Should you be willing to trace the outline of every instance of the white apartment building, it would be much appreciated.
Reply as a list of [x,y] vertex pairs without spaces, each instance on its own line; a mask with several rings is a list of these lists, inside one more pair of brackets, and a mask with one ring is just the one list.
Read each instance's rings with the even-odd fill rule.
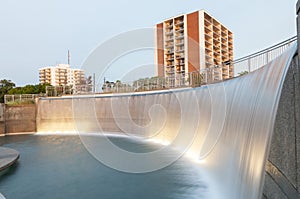
[[71,86],[74,88],[79,85],[85,84],[85,74],[83,70],[81,69],[72,69],[69,64],[58,64],[55,66],[50,66],[44,67],[39,69],[39,80],[40,84],[50,83],[53,86]]

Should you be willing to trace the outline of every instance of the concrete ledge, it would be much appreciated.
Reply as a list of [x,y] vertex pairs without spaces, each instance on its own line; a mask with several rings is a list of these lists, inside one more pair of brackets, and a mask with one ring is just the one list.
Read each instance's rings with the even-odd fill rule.
[[19,158],[19,152],[13,149],[6,148],[2,147],[0,147],[0,172],[8,168],[14,164]]
[[[297,190],[285,175],[275,166],[272,162],[268,161],[266,167],[266,171],[267,173],[271,178],[278,186],[282,193],[283,194],[288,198],[291,199],[298,199],[299,197]],[[279,191],[278,189],[275,191]]]

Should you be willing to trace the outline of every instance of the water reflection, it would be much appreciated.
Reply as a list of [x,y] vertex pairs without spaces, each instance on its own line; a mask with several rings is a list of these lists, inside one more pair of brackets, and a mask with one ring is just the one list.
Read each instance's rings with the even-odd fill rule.
[[[7,171],[0,176],[0,191],[8,199],[13,198],[17,199],[28,198],[57,198],[120,198],[129,199],[136,198],[194,198],[210,198],[208,185],[204,181],[198,167],[184,158],[180,159],[173,164],[161,170],[154,172],[142,174],[130,174],[117,171],[103,165],[92,157],[86,150],[77,136],[58,136],[54,135],[50,136],[25,135],[23,136],[9,136],[0,139],[1,145],[13,148],[19,151],[21,155],[18,164]],[[123,138],[115,138],[109,138],[120,147],[135,152],[145,152],[153,150],[160,146],[147,144],[145,142],[141,143]]]

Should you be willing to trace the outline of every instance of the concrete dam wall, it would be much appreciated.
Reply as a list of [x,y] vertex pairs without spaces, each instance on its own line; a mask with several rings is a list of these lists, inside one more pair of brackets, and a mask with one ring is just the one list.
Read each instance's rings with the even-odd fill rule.
[[200,166],[210,171],[217,182],[217,188],[224,198],[236,199],[245,198],[292,198],[299,197],[299,143],[299,69],[297,59],[293,57],[295,53],[295,47],[274,61],[258,70],[247,75],[224,82],[195,88],[143,93],[49,98],[40,99],[38,103],[37,118],[37,132],[46,132],[76,131],[81,133],[92,132],[108,132],[127,135],[134,137],[155,139],[169,144],[172,148],[189,153],[195,159],[206,163]]
[[0,135],[10,134],[27,133],[32,133],[36,132],[36,106],[33,104],[22,105],[16,106],[9,106],[2,104],[0,104]]

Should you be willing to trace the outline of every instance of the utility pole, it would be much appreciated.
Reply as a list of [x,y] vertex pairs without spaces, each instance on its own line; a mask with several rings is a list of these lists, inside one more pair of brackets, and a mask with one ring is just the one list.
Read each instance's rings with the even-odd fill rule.
[[71,57],[70,52],[68,49],[68,65],[70,65],[70,61]]
[[96,91],[96,87],[95,83],[96,83],[95,77],[95,73],[93,73],[93,93],[97,92]]

